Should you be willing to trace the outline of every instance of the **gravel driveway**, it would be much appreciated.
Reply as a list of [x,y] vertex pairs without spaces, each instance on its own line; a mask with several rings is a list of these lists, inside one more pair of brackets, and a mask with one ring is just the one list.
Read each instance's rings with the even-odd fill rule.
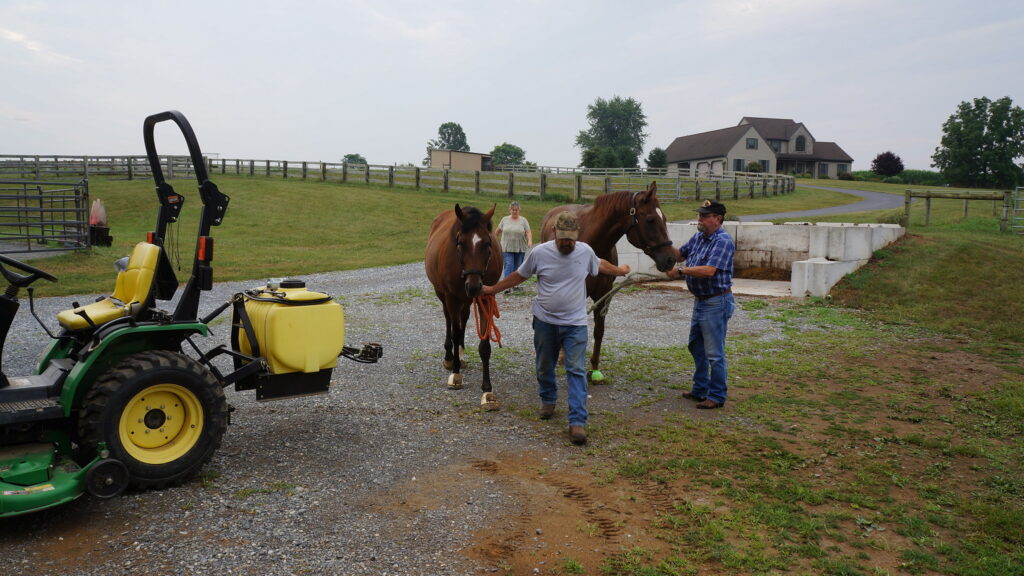
[[[252,392],[226,391],[234,411],[223,445],[198,479],[167,490],[128,494],[104,503],[86,497],[54,510],[0,521],[0,555],[4,560],[4,574],[404,574],[475,574],[495,569],[473,564],[458,551],[470,545],[473,534],[523,506],[516,496],[485,475],[472,474],[473,463],[503,454],[531,452],[548,459],[552,469],[572,465],[568,460],[582,451],[568,442],[563,423],[537,421],[530,322],[531,282],[522,294],[500,296],[502,343],[492,359],[492,378],[503,409],[495,413],[479,411],[479,366],[474,354],[466,374],[466,390],[445,390],[446,373],[441,366],[443,322],[440,308],[418,263],[395,267],[303,276],[309,288],[335,294],[346,308],[346,343],[381,342],[385,356],[378,365],[363,365],[340,359],[330,394],[258,404]],[[616,295],[608,322],[605,346],[682,344],[690,313],[690,297],[683,292],[640,290]],[[24,306],[8,340],[4,361],[8,374],[30,373],[46,339]],[[644,386],[592,386],[591,412],[613,411],[634,405]],[[740,306],[730,326],[730,334],[750,333],[777,338],[778,328],[769,321],[754,319]],[[417,482],[434,482],[432,492],[444,505],[421,507],[417,513],[398,513],[391,504],[415,497]],[[235,293],[260,282],[224,283],[203,296],[202,315]],[[42,318],[51,319],[74,299],[87,303],[92,297],[42,299],[35,305]],[[227,339],[227,322],[214,322],[208,349]],[[558,415],[564,418],[564,394]]]

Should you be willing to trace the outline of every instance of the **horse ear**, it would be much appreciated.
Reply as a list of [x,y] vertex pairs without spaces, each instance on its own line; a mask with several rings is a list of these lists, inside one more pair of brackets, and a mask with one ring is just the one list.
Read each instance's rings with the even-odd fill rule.
[[647,192],[649,196],[653,196],[657,191],[657,182],[652,180],[648,187]]
[[464,215],[460,206],[457,202],[455,205],[454,211],[457,218],[460,221],[464,219]]
[[495,211],[496,207],[496,202],[489,211],[484,214],[485,219],[489,222],[491,221]]

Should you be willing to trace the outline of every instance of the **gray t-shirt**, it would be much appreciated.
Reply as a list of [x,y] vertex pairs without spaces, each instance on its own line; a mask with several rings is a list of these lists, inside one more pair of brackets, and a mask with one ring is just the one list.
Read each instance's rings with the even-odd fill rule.
[[527,278],[537,275],[537,296],[534,301],[532,311],[535,316],[546,323],[565,326],[587,326],[587,321],[585,280],[587,276],[596,276],[599,272],[600,261],[590,246],[581,242],[576,243],[574,251],[567,255],[559,252],[555,241],[549,241],[534,247],[517,271],[520,276]]

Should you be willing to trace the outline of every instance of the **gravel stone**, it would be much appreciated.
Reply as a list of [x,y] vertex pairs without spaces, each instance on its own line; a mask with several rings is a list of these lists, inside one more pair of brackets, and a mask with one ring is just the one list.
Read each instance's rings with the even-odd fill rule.
[[[444,330],[441,308],[419,262],[402,266],[300,276],[310,289],[333,294],[345,307],[346,343],[381,342],[385,355],[379,363],[366,365],[340,359],[329,394],[258,403],[253,392],[225,391],[234,410],[223,444],[197,479],[162,491],[132,492],[102,503],[86,496],[63,507],[1,522],[5,534],[20,534],[0,542],[0,555],[16,573],[81,575],[138,574],[399,574],[403,575],[472,574],[492,568],[474,565],[457,551],[471,545],[474,534],[520,504],[495,481],[474,481],[462,472],[476,460],[529,451],[543,453],[555,468],[580,451],[569,443],[562,426],[545,425],[531,416],[537,405],[533,365],[530,305],[535,291],[531,281],[522,292],[498,296],[503,346],[492,355],[492,382],[502,406],[496,413],[479,411],[479,361],[471,350],[464,390],[446,390],[447,373],[441,365]],[[623,291],[614,297],[606,329],[605,347],[684,345],[692,307],[688,294],[658,290]],[[22,308],[7,340],[3,367],[9,375],[32,373],[48,339],[29,313],[25,295]],[[592,386],[591,413],[628,406],[640,398],[634,387]],[[781,337],[780,327],[770,320],[754,318],[740,306],[730,324],[730,334],[751,333],[767,340]],[[219,283],[201,297],[201,316],[242,290],[262,285],[261,281]],[[98,295],[38,299],[36,311],[56,333],[56,313],[75,301],[91,303]],[[195,339],[204,351],[228,340],[228,311],[211,324],[212,337]],[[100,542],[89,551],[53,558],[53,550],[69,550],[57,538]],[[433,502],[407,503],[410,487],[432,486],[438,484]],[[565,415],[564,387],[556,419]]]

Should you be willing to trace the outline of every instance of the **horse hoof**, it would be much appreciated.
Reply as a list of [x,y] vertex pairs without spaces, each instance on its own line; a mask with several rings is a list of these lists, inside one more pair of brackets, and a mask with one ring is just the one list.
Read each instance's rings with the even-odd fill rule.
[[494,394],[490,392],[487,392],[482,395],[480,404],[482,409],[486,411],[495,411],[499,409],[499,403],[496,398]]
[[456,374],[452,373],[449,377],[447,384],[447,388],[451,390],[457,390],[463,388],[463,378],[462,374]]
[[588,374],[590,381],[595,382],[600,382],[604,380],[604,374],[599,370],[593,370]]

